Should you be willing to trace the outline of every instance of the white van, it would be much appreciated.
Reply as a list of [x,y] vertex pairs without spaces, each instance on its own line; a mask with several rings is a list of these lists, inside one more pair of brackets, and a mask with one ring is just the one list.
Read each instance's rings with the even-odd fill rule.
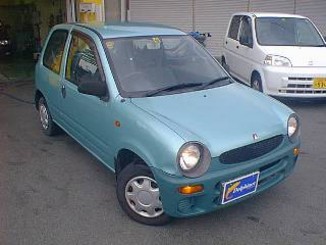
[[231,75],[255,89],[273,96],[288,97],[298,97],[313,98],[326,97],[326,44],[320,32],[312,22],[308,18],[297,15],[266,13],[237,13],[232,16],[224,42],[222,58],[222,64]]

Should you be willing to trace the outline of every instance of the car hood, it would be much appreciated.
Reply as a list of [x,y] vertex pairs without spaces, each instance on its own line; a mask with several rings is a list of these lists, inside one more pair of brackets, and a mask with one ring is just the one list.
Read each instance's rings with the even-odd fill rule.
[[292,111],[281,103],[269,97],[237,83],[233,84],[217,88],[207,90],[177,94],[143,98],[136,98],[132,99],[132,103],[149,113],[166,125],[186,141],[198,141],[206,145],[210,151],[213,157],[218,156],[225,151],[249,144],[254,143],[253,134],[258,134],[259,141],[276,135],[286,134],[286,130],[287,120]]
[[264,53],[272,55],[277,55],[285,57],[289,59],[294,67],[299,67],[297,66],[305,67],[303,66],[317,67],[326,66],[326,47],[307,47],[285,46],[262,46]]

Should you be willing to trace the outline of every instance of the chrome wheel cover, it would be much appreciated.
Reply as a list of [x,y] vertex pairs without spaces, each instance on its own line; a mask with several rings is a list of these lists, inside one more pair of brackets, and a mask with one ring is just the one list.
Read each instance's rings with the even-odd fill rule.
[[143,217],[150,218],[154,218],[159,216],[164,213],[162,203],[160,199],[160,195],[158,186],[155,180],[147,176],[137,176],[128,181],[125,188],[125,197],[127,202],[129,206],[134,212]]
[[39,109],[40,120],[42,125],[43,129],[47,130],[49,126],[49,117],[47,109],[45,105],[44,104],[40,104]]

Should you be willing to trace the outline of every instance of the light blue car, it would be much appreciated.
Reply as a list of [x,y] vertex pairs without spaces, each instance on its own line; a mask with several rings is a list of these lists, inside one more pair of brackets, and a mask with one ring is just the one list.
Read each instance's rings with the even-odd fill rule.
[[208,52],[191,37],[180,31],[169,27],[129,23],[109,25],[62,24],[54,27],[51,31],[36,67],[36,88],[35,99],[43,131],[48,135],[55,135],[60,127],[116,174],[117,186],[117,197],[122,208],[130,217],[139,222],[151,225],[163,225],[175,217],[187,217],[207,213],[238,202],[270,188],[284,179],[292,172],[299,154],[300,134],[298,117],[292,110],[279,102],[234,81]]

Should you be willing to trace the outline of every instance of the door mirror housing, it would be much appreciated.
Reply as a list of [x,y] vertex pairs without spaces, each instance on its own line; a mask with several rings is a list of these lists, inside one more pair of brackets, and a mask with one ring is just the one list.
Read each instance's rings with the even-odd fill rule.
[[105,82],[100,80],[98,76],[89,74],[86,74],[81,77],[80,77],[79,81],[78,92],[84,94],[96,96],[102,98],[100,97],[105,97],[107,94],[107,88]]

